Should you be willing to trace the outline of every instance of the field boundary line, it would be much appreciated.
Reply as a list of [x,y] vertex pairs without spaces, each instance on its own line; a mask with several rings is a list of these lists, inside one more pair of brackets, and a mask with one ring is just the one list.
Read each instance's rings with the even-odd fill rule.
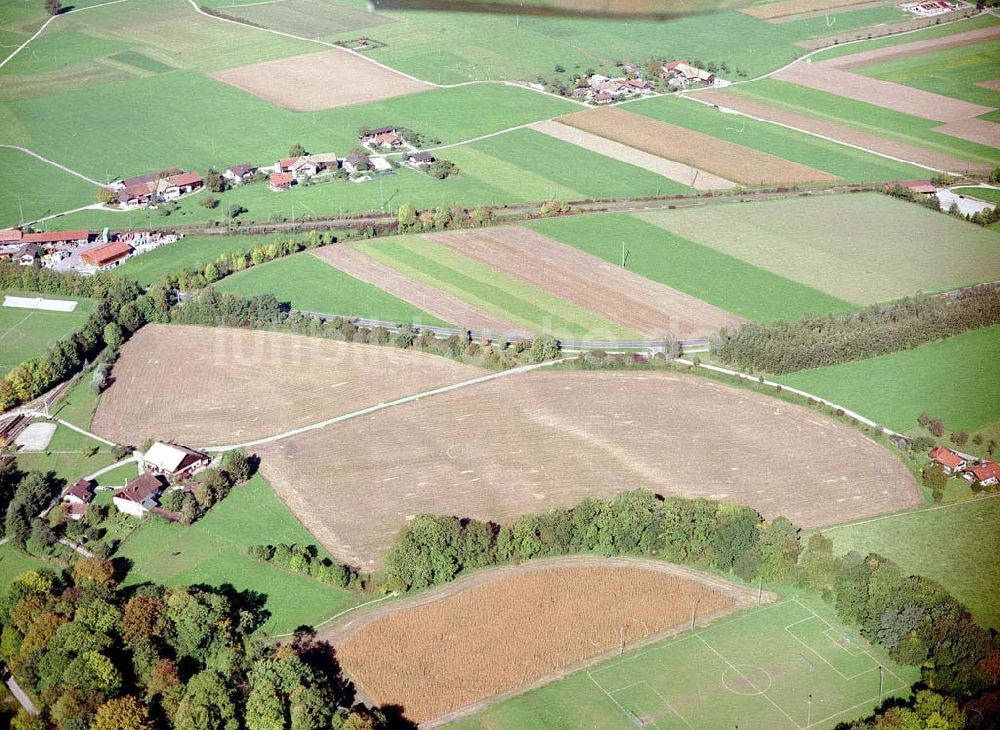
[[815,531],[825,533],[832,530],[863,525],[884,520],[904,517],[917,514],[968,505],[994,498],[1000,497],[1000,492],[997,492],[947,504],[928,506],[865,519],[860,521],[846,522],[818,529]]
[[[627,718],[630,716],[630,712],[623,707],[614,697],[613,694],[599,684],[593,677],[590,670],[588,670],[587,675],[591,682],[611,700]],[[640,681],[621,689],[626,689],[637,685],[644,682]],[[651,721],[654,727],[659,728],[655,721]],[[615,690],[619,692],[623,690]]]
[[[9,144],[0,144],[0,148],[12,149],[26,154],[65,172],[75,176],[89,183],[99,187],[105,187],[105,185],[83,174],[45,157],[27,148],[21,146]],[[65,213],[59,213],[48,217],[56,217]],[[85,209],[80,208],[68,212],[74,212]],[[126,0],[115,0],[115,2],[123,2]],[[94,204],[91,204],[85,207],[90,207]]]
[[802,730],[802,728],[784,709],[768,696],[766,691],[758,689],[749,678],[743,673],[724,656],[713,647],[700,635],[696,637],[727,665],[741,676],[744,680],[777,709],[791,722],[793,726]]
[[127,0],[110,0],[110,1],[91,6],[80,8],[74,8],[49,17],[35,33],[5,58],[0,63],[0,69],[9,62],[34,40],[39,37],[49,24],[59,17],[73,13],[80,12],[109,5],[125,2]]
[[[785,626],[784,630],[801,645],[806,648],[837,673],[843,680],[848,681],[855,679],[877,669],[879,665],[877,661],[866,651],[861,652],[875,662],[875,666],[850,676],[846,675],[831,663],[814,648],[797,636],[790,630],[790,626]],[[814,614],[805,621],[810,621],[821,618],[810,609],[802,606]],[[861,656],[860,655],[850,655],[852,656]]]

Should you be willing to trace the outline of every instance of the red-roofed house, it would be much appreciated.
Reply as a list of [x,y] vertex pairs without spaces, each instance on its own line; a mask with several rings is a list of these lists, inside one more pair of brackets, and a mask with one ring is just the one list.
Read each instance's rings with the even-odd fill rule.
[[369,140],[369,144],[374,147],[379,147],[390,148],[402,146],[406,141],[394,131],[392,132],[386,132],[375,135]]
[[131,246],[124,242],[118,241],[94,248],[81,254],[82,263],[104,270],[112,268],[120,263],[130,255],[133,250]]
[[23,232],[16,228],[9,228],[0,230],[0,243],[14,243],[22,241]]
[[132,480],[113,497],[113,502],[117,509],[133,516],[143,517],[147,511],[157,506],[156,499],[166,486],[161,478],[149,473],[145,473]]
[[176,198],[184,194],[192,192],[202,187],[204,182],[200,174],[193,172],[184,172],[165,178],[165,184],[159,192],[162,199],[167,200]]
[[291,172],[293,166],[299,159],[299,157],[292,157],[279,159],[276,165],[277,171],[283,173]]
[[294,177],[292,173],[288,172],[282,172],[278,173],[272,173],[269,178],[269,183],[271,190],[280,191],[288,190],[294,182]]
[[943,446],[935,446],[928,454],[929,458],[936,463],[942,466],[946,474],[951,474],[959,472],[965,469],[967,463],[966,459],[956,452]]
[[93,490],[94,482],[82,478],[73,483],[62,496],[62,501],[67,505],[67,518],[75,520],[81,520],[93,498]]
[[928,180],[908,180],[889,183],[887,187],[891,188],[898,186],[909,190],[915,194],[931,195],[936,193],[936,187]]
[[69,231],[53,231],[37,233],[27,233],[22,236],[22,243],[48,244],[65,243],[72,243],[76,244],[89,242],[90,232],[87,230],[71,230]]
[[978,464],[967,467],[964,478],[971,483],[977,482],[984,486],[992,486],[1000,483],[1000,464],[989,461],[983,461]]

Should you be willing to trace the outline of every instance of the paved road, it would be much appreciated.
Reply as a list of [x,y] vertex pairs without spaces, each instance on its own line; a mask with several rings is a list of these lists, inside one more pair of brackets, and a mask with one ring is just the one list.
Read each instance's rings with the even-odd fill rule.
[[6,685],[11,692],[28,714],[35,716],[39,715],[38,711],[29,695],[18,685],[12,674],[6,681]]

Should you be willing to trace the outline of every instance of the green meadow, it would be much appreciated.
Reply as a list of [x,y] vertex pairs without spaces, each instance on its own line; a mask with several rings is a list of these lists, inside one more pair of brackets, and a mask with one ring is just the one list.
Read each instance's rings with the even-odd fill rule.
[[964,187],[960,188],[954,188],[952,192],[996,204],[1000,204],[1000,189],[993,188],[971,187]]
[[58,169],[19,150],[0,148],[0,168],[7,179],[18,180],[17,185],[0,185],[0,228],[17,225],[67,210],[96,203],[98,188],[77,177]]
[[289,302],[293,308],[310,311],[410,323],[444,326],[449,325],[406,302],[372,285],[350,276],[307,252],[303,252],[242,271],[224,279],[215,285],[218,290],[249,296],[264,293],[273,294],[279,301]]
[[[645,277],[689,294],[745,318],[767,323],[778,319],[795,320],[806,314],[850,311],[853,307],[846,302],[683,237],[633,216],[622,214],[616,215],[584,216],[534,221],[526,225],[538,232],[616,264],[620,264],[622,243],[627,251],[627,268]],[[697,208],[702,214],[711,208]]]
[[837,554],[854,550],[862,554],[876,552],[897,562],[903,570],[936,580],[956,597],[967,605],[978,620],[995,629],[1000,629],[1000,562],[983,556],[995,556],[1000,549],[1000,498],[994,496],[826,529],[822,532],[832,540]]
[[484,310],[539,333],[548,333],[567,338],[602,339],[642,339],[641,335],[602,318],[556,296],[452,251],[446,247],[416,236],[402,236],[375,242],[353,244],[356,249],[407,275],[431,284]]
[[659,97],[628,104],[625,108],[629,111],[690,129],[834,174],[849,182],[872,182],[919,178],[926,175],[925,169],[903,163],[899,163],[839,144],[765,122],[723,113],[709,106],[676,97]]
[[201,519],[189,526],[161,521],[147,521],[124,540],[116,555],[132,562],[125,585],[136,585],[151,581],[170,587],[203,584],[214,586],[232,585],[237,591],[250,591],[267,597],[263,608],[271,614],[263,629],[269,633],[287,633],[304,624],[314,625],[364,600],[362,595],[320,582],[312,578],[251,559],[245,552],[252,544],[315,544],[315,539],[293,516],[259,473],[248,483],[236,488]]
[[902,351],[869,359],[798,372],[781,377],[782,382],[852,409],[897,431],[913,431],[917,426],[916,419],[922,411],[942,420],[947,429],[972,433],[1000,421],[1000,385],[997,380],[995,364],[1000,356],[1000,324]]
[[735,92],[776,107],[865,130],[890,139],[912,144],[978,164],[995,165],[1000,154],[997,148],[971,142],[935,130],[941,123],[867,103],[784,81],[764,79],[733,88]]
[[[73,312],[58,312],[0,306],[0,377],[23,361],[45,354],[56,342],[81,328],[86,322],[93,310],[93,303],[86,299],[60,296],[52,298],[77,301],[78,305]],[[6,295],[35,297],[38,293],[0,290],[0,304]]]

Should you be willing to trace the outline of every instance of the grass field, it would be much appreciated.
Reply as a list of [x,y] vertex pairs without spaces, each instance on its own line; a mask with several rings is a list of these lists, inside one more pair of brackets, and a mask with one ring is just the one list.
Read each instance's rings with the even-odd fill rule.
[[[56,342],[81,328],[93,311],[93,305],[88,299],[58,296],[53,298],[78,301],[78,305],[73,312],[58,312],[24,309],[0,306],[0,377],[25,360],[42,355]],[[42,296],[37,293],[0,290],[0,304],[5,295],[32,296]]]
[[314,625],[363,600],[362,596],[250,558],[245,554],[248,546],[261,543],[314,544],[315,540],[295,519],[261,476],[257,475],[247,484],[239,487],[191,527],[163,522],[148,522],[128,537],[117,553],[133,562],[125,583],[133,585],[151,581],[172,587],[186,585],[205,584],[214,586],[231,585],[240,591],[249,591],[266,596],[265,608],[271,615],[263,629],[269,633],[288,633],[303,624]]
[[[59,424],[50,443],[45,452],[35,453],[19,453],[17,457],[20,468],[25,471],[53,472],[68,484],[115,463],[110,447]],[[97,446],[98,452],[92,455],[88,451]],[[136,470],[133,466],[133,477]]]
[[999,240],[995,234],[949,216],[877,193],[798,198],[643,213],[638,216],[673,233],[858,306],[922,292],[939,291],[1000,278]]
[[997,149],[934,131],[941,123],[882,107],[784,81],[764,79],[733,88],[737,93],[779,108],[854,127],[886,137],[973,162],[990,165],[995,164],[999,154]]
[[782,382],[815,394],[852,409],[895,430],[910,431],[916,427],[916,418],[922,411],[942,419],[948,429],[972,432],[1000,421],[1000,393],[994,365],[1000,355],[1000,324],[904,351],[865,360],[790,374],[782,377]]
[[[627,268],[647,278],[682,291],[747,319],[764,322],[780,319],[794,320],[806,314],[849,311],[852,306],[846,302],[703,245],[691,241],[631,215],[600,215],[534,221],[527,224],[531,229],[616,264],[620,264],[622,241],[627,251]],[[701,207],[698,212],[703,215],[710,209]]]
[[289,301],[294,308],[312,311],[402,322],[444,326],[450,325],[368,283],[359,280],[318,259],[309,253],[300,253],[240,272],[221,281],[215,287],[221,291],[251,296],[261,293],[271,293],[281,301]]
[[926,170],[907,164],[899,163],[822,139],[765,122],[721,113],[713,108],[686,100],[672,97],[660,97],[627,104],[627,110],[739,144],[836,175],[850,182],[866,182],[920,178],[926,176]]
[[27,571],[48,568],[58,570],[58,566],[25,554],[18,549],[14,544],[8,543],[0,546],[0,592],[5,591],[17,576]]
[[954,188],[952,192],[996,204],[1000,204],[1000,189],[993,188],[971,187],[966,187],[962,188]]
[[891,5],[881,5],[876,7],[856,8],[846,7],[829,11],[825,13],[782,22],[782,29],[801,39],[823,37],[856,29],[909,20],[912,16]]
[[855,73],[901,84],[987,106],[1000,107],[1000,92],[978,86],[980,82],[990,81],[1000,77],[1000,41],[992,41],[932,52],[913,57],[892,60],[873,65],[863,66],[852,69]]
[[354,244],[358,250],[408,275],[431,284],[495,315],[539,333],[551,333],[563,337],[602,340],[609,339],[641,339],[641,335],[584,310],[562,299],[454,252],[443,246],[415,236],[405,236],[374,243]]
[[330,2],[326,0],[280,0],[276,2],[256,2],[252,0],[245,2],[229,0],[209,0],[205,4],[236,18],[261,26],[309,38],[337,35],[350,36],[353,32],[363,29],[369,34],[378,32],[372,29],[393,21],[385,16],[344,2]]
[[18,150],[0,147],[0,168],[5,176],[19,181],[17,185],[5,185],[0,188],[0,228],[14,226],[52,214],[96,202],[98,188],[75,176],[66,173]]
[[896,561],[903,570],[936,580],[970,608],[978,620],[995,629],[1000,629],[1000,562],[982,557],[996,555],[1000,547],[1000,498],[988,497],[947,506],[836,527],[823,532],[834,541],[835,552],[840,553],[855,550],[862,554],[877,552]]
[[581,728],[585,727],[634,728],[639,717],[658,728],[715,727],[824,728],[865,715],[878,704],[880,666],[884,667],[884,696],[908,696],[910,683],[918,677],[917,670],[900,666],[838,622],[829,605],[792,598],[761,608],[755,609],[615,658],[489,708],[453,725],[461,730],[533,727]]

